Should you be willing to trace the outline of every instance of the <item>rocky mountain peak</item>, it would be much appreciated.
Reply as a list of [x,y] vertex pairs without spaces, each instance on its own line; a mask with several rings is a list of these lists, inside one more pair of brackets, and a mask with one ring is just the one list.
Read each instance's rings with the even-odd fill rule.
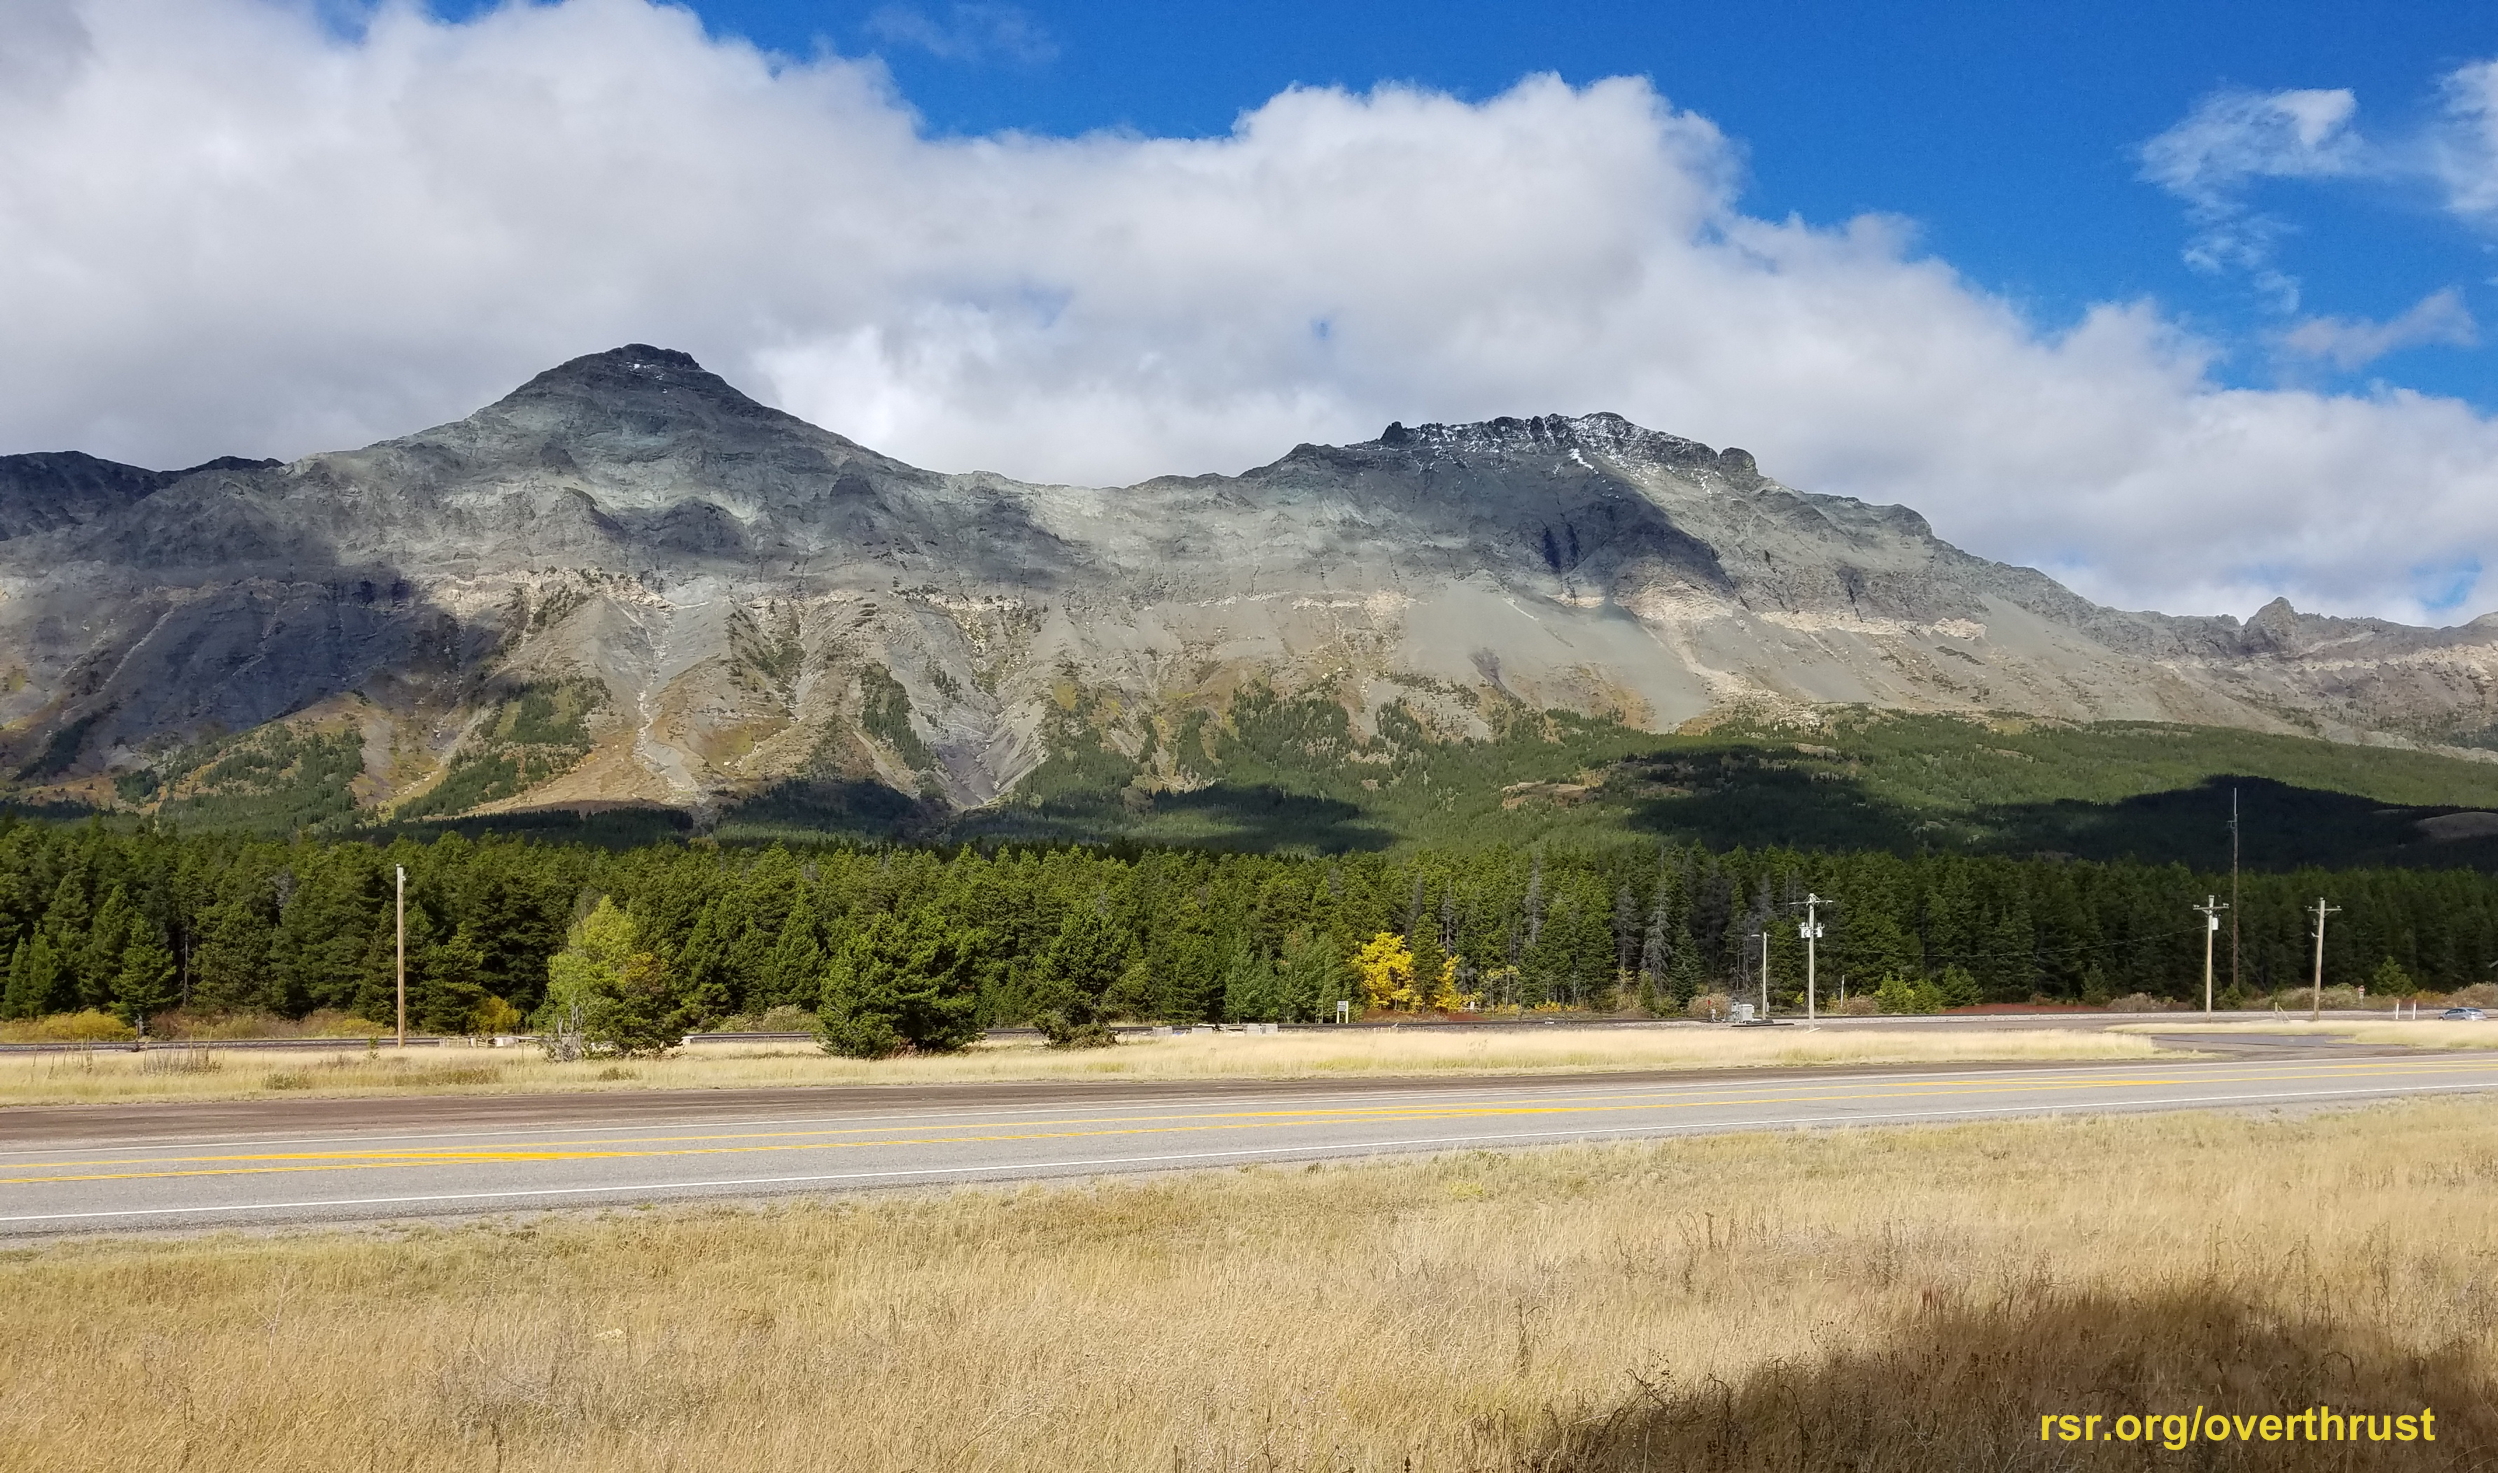
[[2245,624],[2241,644],[2252,653],[2291,654],[2300,646],[2300,616],[2286,597],[2277,597],[2256,612]]
[[642,344],[630,344],[577,358],[541,373],[473,418],[501,420],[531,431],[594,439],[620,433],[635,440],[707,428],[765,423],[801,426],[802,422],[754,400],[683,352]]
[[1553,414],[1521,418],[1505,416],[1486,421],[1460,424],[1428,423],[1411,427],[1392,422],[1372,444],[1447,458],[1512,457],[1524,455],[1597,456],[1686,472],[1715,471],[1748,485],[1758,480],[1758,470],[1749,452],[1731,448],[1722,453],[1700,442],[1645,428],[1617,413],[1599,412],[1580,416]]

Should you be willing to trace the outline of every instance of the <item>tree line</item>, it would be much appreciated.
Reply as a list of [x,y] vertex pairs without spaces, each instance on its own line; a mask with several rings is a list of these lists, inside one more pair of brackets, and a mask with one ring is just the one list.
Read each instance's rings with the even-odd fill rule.
[[[841,1016],[845,997],[919,995],[919,1023],[940,1033],[1033,1022],[1072,1035],[1112,1020],[1315,1019],[1348,1005],[1675,1009],[1703,991],[1753,996],[1765,943],[1774,997],[1792,999],[1802,985],[1801,900],[1822,895],[1821,984],[1944,1003],[2200,996],[2203,920],[2187,908],[2228,882],[2181,866],[1763,849],[1504,847],[1331,857],[1111,848],[718,847],[696,840],[617,850],[509,837],[284,842],[0,818],[0,1015],[14,1019],[95,1007],[133,1019],[163,1012],[393,1015],[394,871],[404,866],[411,1025],[444,1033],[542,1018],[550,1004],[550,966],[605,904],[606,987],[631,963],[652,1028],[690,1030],[787,1006]],[[2498,878],[2467,870],[2377,869],[2247,876],[2239,907],[2247,993],[2303,984],[2310,955],[2304,906],[2323,894],[2342,909],[2327,932],[2327,980],[2446,990],[2489,979],[2498,951]],[[897,1014],[859,1020],[867,1049]]]

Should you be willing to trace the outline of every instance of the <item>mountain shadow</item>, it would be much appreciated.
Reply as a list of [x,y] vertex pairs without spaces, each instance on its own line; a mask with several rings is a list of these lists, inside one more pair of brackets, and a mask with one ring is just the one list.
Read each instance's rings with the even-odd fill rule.
[[[1951,1470],[2316,1469],[2485,1470],[2498,1455],[2498,1392],[2463,1346],[2424,1356],[2364,1326],[2272,1314],[2211,1288],[2128,1297],[2059,1294],[2031,1304],[1932,1307],[1892,1327],[1871,1345],[1806,1363],[1776,1362],[1730,1382],[1658,1372],[1621,1405],[1548,1418],[1543,1426],[1487,1428],[1499,1465],[1542,1473],[1785,1473],[1799,1469],[1886,1473]],[[2291,1416],[2319,1406],[2360,1422],[2309,1424],[2338,1434],[2333,1441],[2262,1437],[2261,1416]],[[2223,1441],[2185,1430],[2196,1411],[2233,1417]],[[2067,1427],[2042,1417],[2096,1418]],[[2415,1418],[2405,1441],[2397,1415]]]
[[2252,871],[2361,866],[2498,867],[2498,834],[2432,840],[2421,821],[2459,811],[2451,807],[2395,806],[2361,795],[2310,788],[2261,777],[2217,775],[2186,786],[2103,802],[2069,798],[1947,807],[1915,805],[1885,794],[1864,780],[1826,769],[1765,766],[1698,790],[1659,792],[1633,801],[1625,820],[1636,831],[1719,849],[1774,846],[1835,851],[1952,852],[2224,867],[2231,857],[2228,827],[2234,790],[2241,822],[2240,863]]
[[1029,807],[1008,805],[964,813],[951,830],[950,837],[987,840],[1099,843],[1114,839],[1149,844],[1253,852],[1336,854],[1385,850],[1404,837],[1358,804],[1269,784],[1217,783],[1190,791],[1144,795],[1071,794]]

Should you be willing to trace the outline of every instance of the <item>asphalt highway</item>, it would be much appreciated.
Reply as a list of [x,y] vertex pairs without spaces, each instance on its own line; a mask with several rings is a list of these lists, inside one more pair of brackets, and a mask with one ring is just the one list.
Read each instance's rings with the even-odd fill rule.
[[1870,1071],[1159,1086],[1101,1085],[773,1092],[769,1097],[508,1096],[468,1101],[262,1101],[250,1110],[0,1110],[0,1237],[375,1220],[1120,1173],[1752,1129],[1953,1122],[2069,1113],[2306,1106],[2498,1088],[2498,1057],[2323,1055],[2300,1058]]

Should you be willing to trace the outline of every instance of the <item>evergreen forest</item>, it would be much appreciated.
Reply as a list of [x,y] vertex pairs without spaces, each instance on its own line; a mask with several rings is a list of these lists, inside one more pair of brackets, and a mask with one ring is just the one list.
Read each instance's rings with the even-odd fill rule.
[[[551,959],[594,936],[635,977],[646,1030],[658,1037],[791,1008],[841,1014],[844,986],[919,987],[933,1041],[981,1027],[1029,1024],[1075,1033],[1110,1020],[1297,1020],[1377,1006],[1673,1011],[1703,993],[1756,994],[1764,940],[1773,999],[1791,1001],[1802,984],[1801,901],[1820,895],[1819,975],[1825,994],[1881,992],[1891,1007],[2199,995],[2204,923],[2188,906],[2231,890],[2226,868],[2050,857],[1634,843],[1297,854],[1082,845],[721,844],[704,838],[612,846],[504,835],[284,840],[0,818],[0,1014],[17,1019],[93,1008],[133,1022],[171,1010],[300,1016],[326,1008],[385,1023],[394,1011],[396,870],[403,868],[411,1026],[446,1033],[547,1021]],[[2328,981],[2447,991],[2489,979],[2498,950],[2498,877],[2459,867],[2249,871],[2238,899],[2241,995],[2297,986],[2309,978],[2308,906],[2321,895],[2340,908],[2327,932]],[[1415,987],[1377,987],[1384,937]]]

